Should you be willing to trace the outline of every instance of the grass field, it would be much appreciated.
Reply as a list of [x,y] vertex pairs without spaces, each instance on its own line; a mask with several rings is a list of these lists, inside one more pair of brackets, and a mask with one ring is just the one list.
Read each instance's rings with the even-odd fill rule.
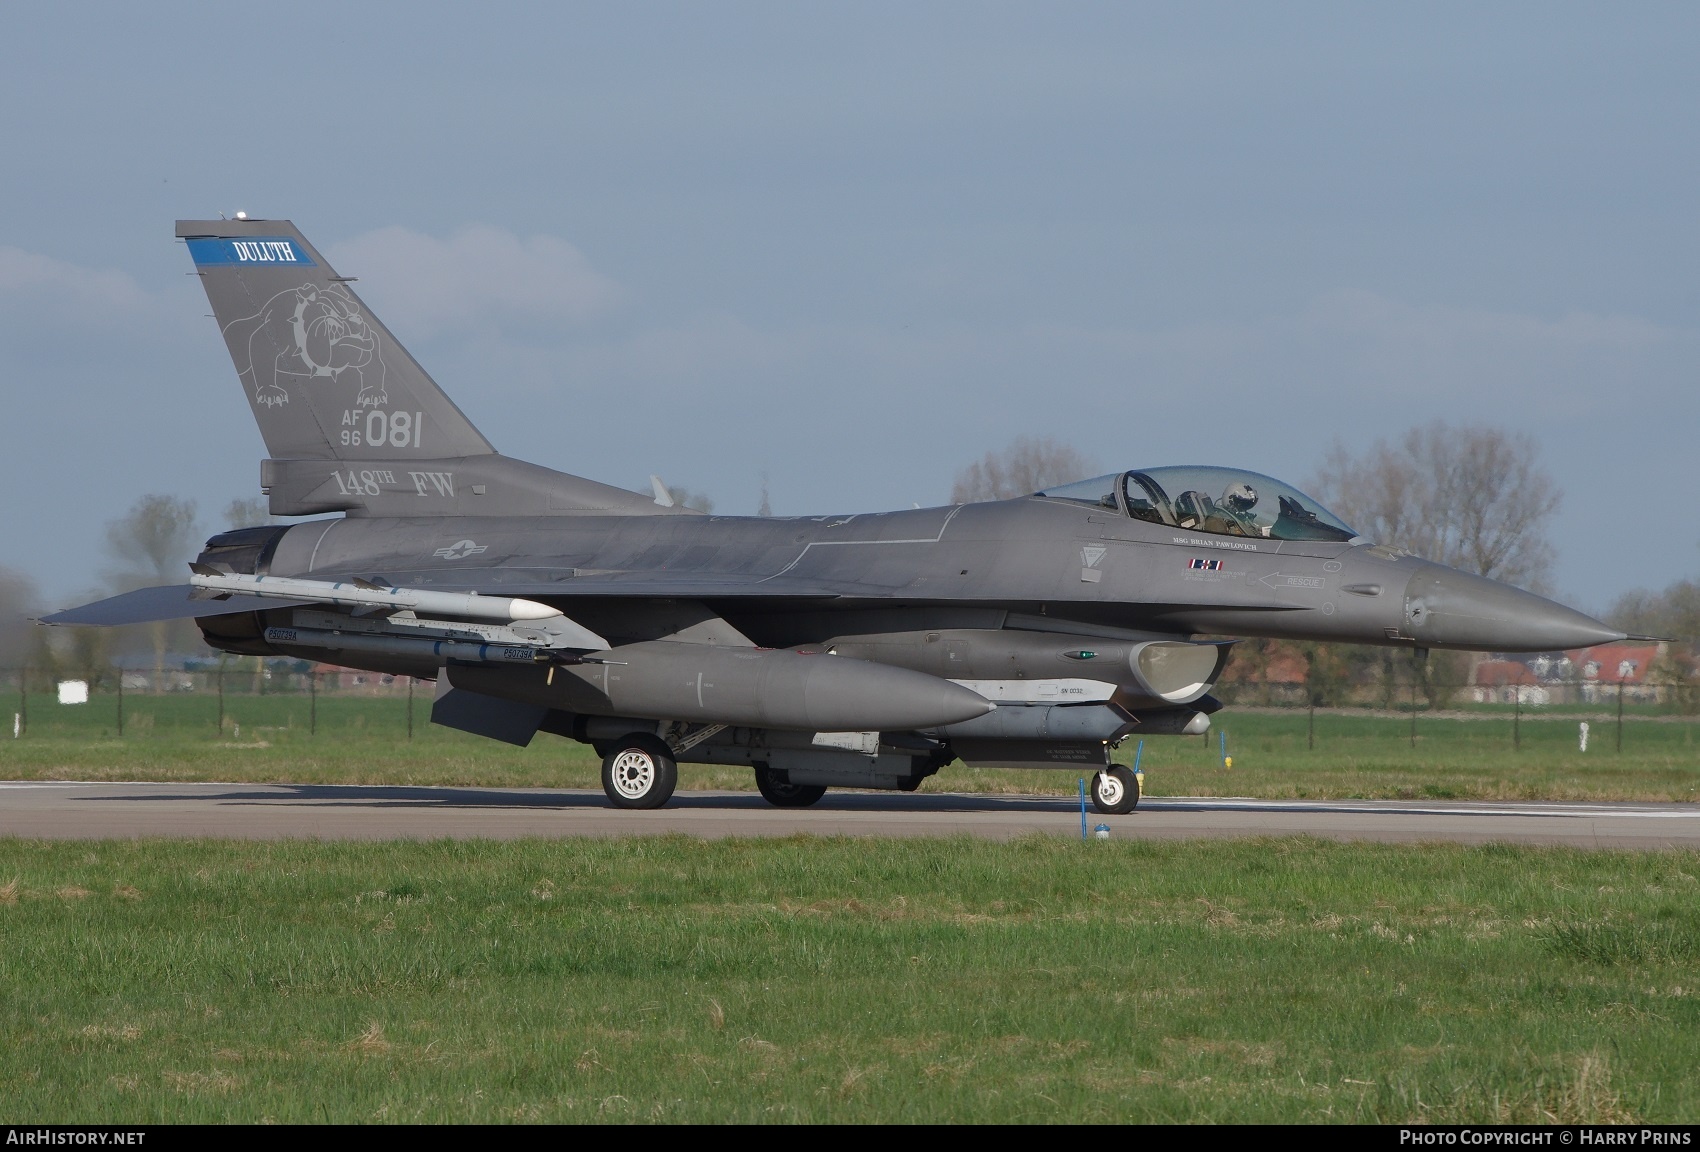
[[175,842],[84,844],[0,841],[0,1092],[9,1122],[220,1120],[804,1120],[1673,1121],[1700,1115],[1700,856],[1502,848],[1346,846],[1302,840],[1162,844],[1031,839],[1019,841],[663,840],[355,844]]
[[[1419,717],[1414,748],[1409,716],[1347,712],[1317,714],[1314,750],[1305,712],[1228,710],[1218,714],[1209,740],[1159,737],[1146,741],[1142,758],[1148,792],[1155,795],[1228,795],[1286,797],[1692,800],[1700,798],[1700,720],[1630,715],[1619,752],[1613,718],[1595,714],[1589,751],[1577,750],[1577,716],[1550,718],[1524,712],[1515,748],[1511,715],[1491,712]],[[413,737],[409,740],[406,699],[345,696],[228,696],[220,734],[217,700],[209,696],[128,696],[123,738],[116,736],[116,700],[100,696],[86,706],[62,706],[32,695],[23,739],[0,738],[0,777],[328,782],[597,787],[597,764],[590,749],[545,734],[523,750],[428,725],[429,699],[422,693],[414,702]],[[1071,792],[1077,787],[1072,772],[975,771],[956,764],[923,785],[929,791]],[[753,788],[748,770],[686,766],[681,787]],[[1225,730],[1233,768],[1222,768],[1218,732]],[[1116,756],[1130,762],[1137,742],[1130,739]],[[0,704],[7,717],[17,708],[15,695]]]

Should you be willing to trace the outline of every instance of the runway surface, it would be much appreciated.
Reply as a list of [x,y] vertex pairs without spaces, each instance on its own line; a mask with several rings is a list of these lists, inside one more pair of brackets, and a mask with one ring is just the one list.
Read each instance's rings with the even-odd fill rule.
[[[1080,835],[1079,803],[1054,797],[833,792],[811,809],[774,809],[752,792],[681,792],[661,811],[633,812],[613,809],[599,791],[578,790],[240,784],[0,782],[0,836],[66,839],[185,837],[360,839],[490,838],[683,834],[704,837],[814,835],[913,836],[969,835],[1003,840],[1026,834]],[[1502,842],[1644,849],[1700,848],[1700,805],[1643,803],[1534,803],[1357,801],[1280,801],[1216,798],[1153,798],[1126,816],[1102,816],[1088,808],[1088,824],[1108,824],[1112,838],[1168,839],[1306,834],[1340,840]]]

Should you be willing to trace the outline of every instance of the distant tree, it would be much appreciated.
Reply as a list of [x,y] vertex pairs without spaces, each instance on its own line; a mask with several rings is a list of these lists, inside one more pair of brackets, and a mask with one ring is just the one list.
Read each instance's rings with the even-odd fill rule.
[[1487,426],[1454,427],[1438,421],[1409,430],[1396,444],[1382,440],[1356,454],[1337,441],[1310,486],[1316,497],[1365,537],[1450,566],[1523,587],[1543,588],[1555,557],[1546,526],[1562,500],[1557,483],[1538,464],[1532,438]]
[[1344,703],[1350,684],[1350,664],[1342,646],[1304,641],[1297,646],[1306,660],[1304,687],[1307,703],[1316,707],[1334,706]]
[[35,628],[28,620],[38,609],[40,602],[38,591],[33,581],[24,573],[0,566],[0,670],[21,667],[26,661],[36,641]]
[[[118,592],[147,586],[183,583],[188,562],[196,553],[199,544],[195,502],[153,493],[140,498],[124,517],[107,525],[106,549],[117,565],[108,571],[108,580]],[[154,656],[154,683],[157,689],[162,685],[164,657],[172,630],[167,621],[148,625]]]
[[[1253,703],[1266,706],[1271,703],[1269,677],[1272,660],[1281,645],[1279,641],[1262,638],[1246,638],[1231,648],[1229,660],[1218,683],[1219,690],[1232,684],[1235,697],[1230,703]],[[1217,690],[1217,696],[1223,696],[1223,691]]]
[[118,564],[108,571],[108,580],[119,590],[180,582],[187,562],[195,555],[199,545],[195,501],[150,493],[141,497],[121,519],[110,522],[107,527],[107,552]]
[[952,504],[1009,499],[1088,477],[1095,471],[1091,461],[1075,449],[1048,437],[1022,436],[1002,449],[990,451],[982,458],[959,471],[955,478],[950,498]]
[[1631,634],[1668,637],[1688,645],[1700,642],[1700,583],[1683,578],[1660,592],[1637,589],[1621,596],[1606,615],[1606,621]]
[[1675,640],[1649,670],[1656,680],[1672,688],[1674,701],[1684,713],[1700,712],[1700,583],[1683,578],[1660,592],[1637,590],[1622,595],[1605,617],[1609,623],[1631,634],[1663,637]]
[[705,513],[712,513],[715,506],[714,500],[705,493],[694,492],[688,488],[680,487],[669,487],[668,491],[672,498],[675,505]]
[[224,517],[229,528],[234,529],[265,525],[271,522],[268,502],[258,498],[234,499],[225,507]]
[[118,674],[112,662],[113,635],[111,629],[100,627],[74,627],[58,631],[68,632],[68,636],[56,638],[60,641],[53,645],[56,677],[84,680],[92,688],[110,687]]

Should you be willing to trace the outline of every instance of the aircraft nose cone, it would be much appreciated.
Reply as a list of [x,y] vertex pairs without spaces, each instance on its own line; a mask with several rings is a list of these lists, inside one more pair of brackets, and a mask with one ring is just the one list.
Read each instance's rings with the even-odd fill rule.
[[1407,588],[1404,631],[1421,643],[1483,651],[1550,651],[1583,648],[1624,639],[1626,634],[1571,608],[1507,584],[1436,565],[1426,565],[1411,580]]

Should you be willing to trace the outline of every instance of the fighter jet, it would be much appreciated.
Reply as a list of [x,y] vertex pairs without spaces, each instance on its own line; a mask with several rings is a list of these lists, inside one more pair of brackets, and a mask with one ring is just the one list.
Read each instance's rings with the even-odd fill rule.
[[435,681],[433,722],[521,746],[542,732],[590,744],[601,757],[606,797],[619,808],[655,808],[669,801],[681,762],[749,766],[765,799],[778,806],[808,806],[833,787],[910,790],[950,762],[1091,772],[1097,810],[1124,813],[1139,802],[1139,780],[1110,755],[1128,737],[1205,733],[1219,704],[1210,694],[1237,636],[1493,651],[1571,649],[1624,638],[1624,634],[1551,600],[1367,541],[1304,492],[1264,475],[1221,467],[1139,467],[1002,501],[873,513],[764,518],[705,515],[675,505],[660,481],[643,494],[500,455],[291,222],[241,218],[177,222],[267,447],[260,482],[274,516],[320,518],[222,533],[207,541],[184,585],[142,590],[46,618],[56,624],[114,624],[193,617],[210,646],[229,653],[295,657]]

